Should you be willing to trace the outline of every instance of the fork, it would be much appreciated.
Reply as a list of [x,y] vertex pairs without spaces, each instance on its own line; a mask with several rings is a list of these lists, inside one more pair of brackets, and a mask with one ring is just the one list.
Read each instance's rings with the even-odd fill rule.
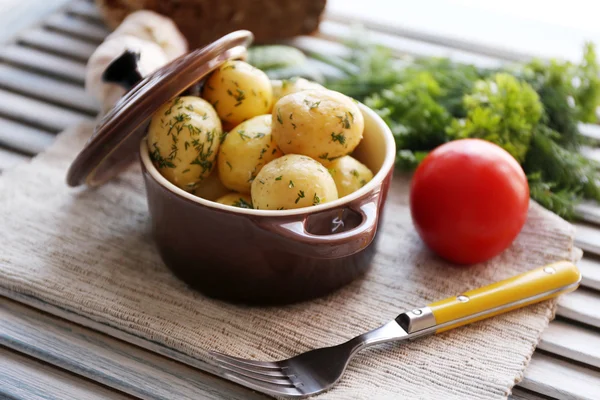
[[315,349],[285,360],[270,362],[249,360],[214,352],[210,353],[217,374],[236,383],[266,394],[282,397],[300,398],[320,393],[329,389],[340,380],[349,362],[357,352],[371,346],[391,341],[410,340],[434,333],[438,333],[570,292],[577,288],[581,279],[580,273],[575,265],[566,261],[562,261],[532,270],[523,274],[477,289],[400,314],[393,320],[375,329],[336,346]]

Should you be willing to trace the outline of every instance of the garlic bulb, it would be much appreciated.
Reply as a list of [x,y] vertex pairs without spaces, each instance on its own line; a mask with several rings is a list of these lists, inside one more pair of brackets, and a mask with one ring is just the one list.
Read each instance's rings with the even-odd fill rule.
[[85,86],[86,92],[93,96],[101,104],[103,114],[111,109],[125,93],[125,89],[116,84],[103,82],[101,78],[103,73],[109,64],[115,59],[120,56],[127,50],[139,52],[140,56],[138,67],[144,77],[169,62],[169,59],[163,50],[158,44],[132,36],[126,35],[107,38],[94,52],[88,61],[86,69]]
[[188,46],[186,40],[171,19],[154,12],[146,10],[141,10],[129,14],[117,28],[109,36],[109,38],[126,35],[133,36],[156,43],[163,49],[170,61],[187,52]]

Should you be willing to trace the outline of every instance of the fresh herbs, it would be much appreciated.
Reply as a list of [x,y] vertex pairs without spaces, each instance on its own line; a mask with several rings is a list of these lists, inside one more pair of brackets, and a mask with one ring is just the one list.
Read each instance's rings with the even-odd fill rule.
[[232,203],[232,206],[242,208],[249,209],[253,209],[252,204],[251,204],[244,199],[245,198],[240,197],[240,198]]
[[[362,36],[348,45],[349,55],[343,58],[321,54],[310,55],[338,69],[340,74],[326,82],[326,86],[362,101],[380,115],[390,127],[395,138],[397,147],[396,167],[405,170],[414,170],[432,148],[452,140],[475,137],[493,142],[504,148],[518,160],[528,175],[531,197],[547,208],[566,218],[575,217],[575,206],[581,198],[600,200],[600,165],[582,156],[578,150],[582,140],[578,130],[579,122],[597,123],[600,103],[600,69],[593,44],[586,45],[582,62],[578,64],[554,60],[548,61],[534,60],[524,65],[484,69],[439,58],[423,58],[409,61],[393,58],[389,49],[366,42]],[[344,138],[332,132],[332,141],[344,144]],[[346,128],[346,119],[340,116],[341,127]],[[327,153],[318,158],[327,159]]]
[[305,197],[305,194],[303,190],[299,190],[298,195],[297,193],[297,197],[295,201],[295,204],[298,204],[299,200]]
[[343,132],[337,133],[332,132],[331,135],[332,141],[334,142],[338,142],[342,145],[345,145],[346,141],[346,138]]
[[312,110],[318,108],[321,102],[322,101],[318,101],[314,102],[307,99],[305,99],[304,102],[309,108],[309,110]]
[[318,193],[314,193],[313,200],[313,206],[316,205],[320,204],[321,203],[321,199],[320,198],[317,194]]

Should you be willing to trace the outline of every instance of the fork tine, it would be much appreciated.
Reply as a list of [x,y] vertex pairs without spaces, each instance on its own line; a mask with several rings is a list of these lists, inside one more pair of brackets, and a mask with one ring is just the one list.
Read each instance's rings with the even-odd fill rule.
[[281,368],[278,362],[266,362],[250,360],[231,356],[222,353],[214,352],[210,352],[211,355],[222,360],[226,360],[230,363],[236,365],[245,365],[249,367],[258,367],[267,369],[271,369],[280,370]]
[[232,373],[235,373],[245,377],[270,384],[290,387],[294,387],[293,382],[285,376],[281,377],[274,377],[255,372],[229,365],[225,364],[221,364],[220,366],[222,369]]
[[225,377],[230,380],[241,385],[260,392],[276,396],[280,396],[282,395],[297,398],[307,396],[298,389],[294,387],[276,385],[260,381],[240,375],[235,372],[228,371],[224,373]]
[[274,369],[263,369],[247,364],[236,362],[236,360],[233,360],[228,357],[220,356],[216,356],[215,358],[221,366],[227,366],[239,370],[244,370],[249,372],[266,376],[284,378],[288,376],[287,374],[283,372],[282,368]]

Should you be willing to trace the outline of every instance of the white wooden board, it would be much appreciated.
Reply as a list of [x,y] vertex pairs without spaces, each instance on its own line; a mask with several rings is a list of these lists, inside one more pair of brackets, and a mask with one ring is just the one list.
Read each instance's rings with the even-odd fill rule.
[[12,44],[7,46],[0,47],[0,59],[21,68],[32,70],[49,76],[56,77],[82,85],[85,80],[85,64],[80,61],[76,61],[35,49]]
[[49,365],[4,348],[0,348],[0,399],[25,400],[131,400],[131,397]]
[[45,131],[29,127],[13,121],[0,117],[0,146],[6,147],[12,149],[28,154],[34,155],[42,151],[50,145],[55,140],[55,135]]
[[600,229],[594,226],[586,224],[577,223],[575,225],[577,230],[575,244],[579,247],[586,251],[600,256]]
[[582,285],[594,290],[600,291],[600,258],[583,257],[577,265],[581,271],[582,277]]
[[0,64],[0,87],[25,95],[82,112],[91,116],[96,116],[99,109],[97,105],[81,86],[50,78],[14,67]]
[[565,400],[598,400],[600,391],[600,371],[559,359],[550,356],[542,353],[535,353],[525,373],[524,380],[519,384],[524,388],[555,398]]
[[240,387],[234,384],[193,368],[102,334],[81,327],[65,320],[45,314],[4,298],[0,308],[0,344],[22,353],[30,355],[123,392],[143,399],[178,400],[191,400],[201,398],[209,400],[266,399],[266,397]]
[[558,303],[557,315],[589,325],[600,328],[600,293],[589,289],[580,287],[579,289],[574,292],[561,296]]
[[600,336],[597,330],[573,324],[563,320],[554,320],[543,333],[537,348],[566,358],[600,368]]
[[52,105],[20,95],[0,89],[0,107],[3,115],[15,120],[18,120],[51,131],[59,132],[82,121],[91,120],[92,118],[76,112]]
[[65,56],[80,61],[86,61],[92,54],[96,46],[93,44],[71,36],[49,30],[40,28],[28,30],[19,36],[18,42],[36,48],[41,49],[56,54]]

